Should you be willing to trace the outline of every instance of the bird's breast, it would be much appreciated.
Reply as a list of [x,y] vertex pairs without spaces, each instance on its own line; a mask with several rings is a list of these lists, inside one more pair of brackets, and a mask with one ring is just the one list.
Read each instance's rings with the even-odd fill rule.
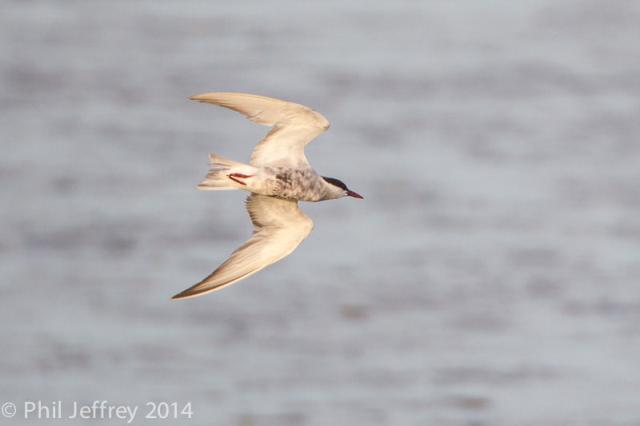
[[281,198],[304,201],[317,201],[321,199],[323,195],[323,188],[321,179],[313,169],[297,169],[282,167],[278,167],[272,168],[270,167],[263,170],[264,175],[263,179],[265,194]]

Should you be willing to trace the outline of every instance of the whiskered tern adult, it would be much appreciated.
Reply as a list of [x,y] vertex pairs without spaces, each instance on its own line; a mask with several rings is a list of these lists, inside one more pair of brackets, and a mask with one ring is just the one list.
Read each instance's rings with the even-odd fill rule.
[[319,201],[335,199],[347,196],[362,199],[361,195],[351,190],[341,180],[318,175],[310,165],[304,153],[304,146],[329,128],[329,121],[321,114],[303,105],[267,97],[242,93],[219,92],[196,95],[189,99],[221,106],[241,113],[253,122],[272,127],[271,131],[255,148],[248,164],[227,159],[213,153],[208,156],[211,168],[207,176],[197,187],[202,190],[244,190],[251,193],[246,201],[246,208],[254,227],[253,235],[249,240],[231,254],[229,258],[212,273],[200,282],[176,295],[172,299],[181,299],[199,296],[225,287],[245,278],[291,254],[313,229],[313,221],[298,208],[298,201]]

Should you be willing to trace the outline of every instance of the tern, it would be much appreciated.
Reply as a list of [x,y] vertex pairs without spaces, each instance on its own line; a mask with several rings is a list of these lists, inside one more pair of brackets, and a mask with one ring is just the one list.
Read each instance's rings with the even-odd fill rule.
[[248,277],[291,254],[311,232],[314,226],[312,221],[298,206],[298,201],[309,201],[314,202],[341,198],[347,196],[362,199],[361,195],[351,190],[339,179],[321,176],[311,167],[304,153],[304,146],[329,128],[330,123],[323,115],[304,105],[268,97],[243,93],[219,92],[191,96],[191,100],[218,105],[240,113],[253,122],[271,127],[270,132],[258,144],[253,151],[249,164],[230,160],[214,153],[209,154],[210,171],[197,188],[201,190],[244,190],[251,193],[246,200],[246,209],[254,228],[253,235],[211,274],[195,285],[175,295],[172,299],[184,299],[203,295],[223,288]]

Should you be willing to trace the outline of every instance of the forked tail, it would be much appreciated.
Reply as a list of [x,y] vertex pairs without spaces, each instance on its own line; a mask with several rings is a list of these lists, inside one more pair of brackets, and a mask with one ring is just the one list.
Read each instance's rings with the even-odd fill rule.
[[254,175],[258,171],[254,167],[244,163],[234,161],[220,156],[212,152],[209,156],[209,161],[211,168],[205,179],[196,187],[201,190],[224,190],[243,189],[245,185],[237,178],[233,176],[245,176]]

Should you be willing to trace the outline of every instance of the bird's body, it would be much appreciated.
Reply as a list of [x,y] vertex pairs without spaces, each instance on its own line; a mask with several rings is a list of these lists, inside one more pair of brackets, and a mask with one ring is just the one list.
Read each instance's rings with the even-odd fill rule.
[[213,154],[210,157],[212,164],[211,174],[197,187],[202,190],[221,189],[215,186],[220,174],[228,179],[225,183],[228,187],[222,189],[243,189],[251,193],[291,200],[316,202],[341,197],[341,191],[335,189],[335,187],[327,182],[310,167],[298,168],[292,168],[281,165],[258,167],[245,165],[238,167],[226,167],[217,162],[218,157]]
[[242,246],[232,253],[231,257],[211,274],[199,283],[173,297],[179,299],[198,296],[224,287],[247,277],[290,254],[309,234],[313,228],[313,221],[298,208],[298,201],[321,201],[349,196],[363,198],[358,194],[348,189],[345,184],[337,179],[320,176],[309,164],[304,154],[304,146],[329,127],[329,122],[320,114],[302,105],[263,96],[239,93],[207,93],[190,98],[191,99],[223,106],[241,113],[256,123],[272,126],[272,130],[255,148],[249,164],[227,159],[216,154],[209,154],[211,168],[207,176],[197,187],[203,190],[229,190],[240,189],[252,193],[247,199],[247,210],[254,226],[253,236]]

